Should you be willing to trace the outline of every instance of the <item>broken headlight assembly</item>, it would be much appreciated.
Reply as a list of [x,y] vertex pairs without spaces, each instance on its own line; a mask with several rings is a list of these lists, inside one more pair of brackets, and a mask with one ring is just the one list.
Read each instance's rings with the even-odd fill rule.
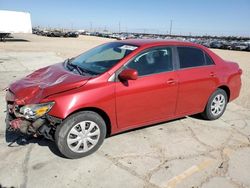
[[23,106],[20,108],[20,112],[23,116],[24,117],[27,119],[32,120],[33,118],[33,120],[41,117],[47,113],[48,113],[55,103],[53,102],[49,102],[47,103],[35,104],[31,104]]

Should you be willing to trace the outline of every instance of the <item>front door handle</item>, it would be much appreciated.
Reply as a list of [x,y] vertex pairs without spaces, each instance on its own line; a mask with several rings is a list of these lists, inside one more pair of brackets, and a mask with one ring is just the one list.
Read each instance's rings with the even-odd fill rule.
[[168,78],[167,84],[172,85],[176,84],[176,80],[175,80],[171,78],[169,80]]

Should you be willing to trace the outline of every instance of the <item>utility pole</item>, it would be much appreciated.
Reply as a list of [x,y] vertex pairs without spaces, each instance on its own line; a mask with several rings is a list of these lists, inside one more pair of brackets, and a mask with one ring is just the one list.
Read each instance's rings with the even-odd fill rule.
[[90,22],[90,32],[92,32],[92,22]]
[[119,21],[119,33],[121,33],[121,25]]
[[169,33],[171,37],[172,31],[172,24],[173,20],[170,20],[170,28]]

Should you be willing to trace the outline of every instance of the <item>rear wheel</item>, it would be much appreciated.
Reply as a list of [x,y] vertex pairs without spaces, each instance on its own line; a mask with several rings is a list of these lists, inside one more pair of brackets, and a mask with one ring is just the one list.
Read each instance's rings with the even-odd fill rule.
[[82,111],[84,112],[79,112],[72,115],[67,118],[61,125],[57,127],[55,137],[56,143],[61,153],[68,158],[79,158],[84,157],[93,153],[100,147],[103,142],[106,135],[106,126],[104,121],[101,116],[94,112],[90,111]]
[[225,110],[227,105],[228,99],[227,93],[222,89],[217,89],[210,97],[207,104],[205,109],[203,113],[202,114],[203,118],[207,119],[208,120],[213,120],[217,119],[222,116]]

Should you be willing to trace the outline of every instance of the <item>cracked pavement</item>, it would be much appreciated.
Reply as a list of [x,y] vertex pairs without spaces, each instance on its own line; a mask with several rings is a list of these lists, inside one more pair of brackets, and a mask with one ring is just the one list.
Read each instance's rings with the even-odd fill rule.
[[[81,37],[77,39],[60,39],[46,38],[46,44],[41,39],[42,37],[30,35],[25,37],[31,42],[25,43],[1,43],[0,50],[0,102],[1,106],[0,117],[1,124],[0,131],[0,185],[8,187],[12,186],[21,188],[32,187],[101,187],[170,188],[213,188],[217,187],[236,188],[245,188],[250,187],[250,128],[249,85],[249,77],[250,53],[218,50],[217,53],[223,57],[237,61],[243,70],[243,88],[240,98],[229,104],[225,113],[218,121],[205,121],[196,116],[191,116],[119,134],[105,139],[103,146],[95,153],[85,158],[74,160],[65,159],[61,156],[53,143],[44,139],[32,139],[28,145],[14,145],[10,148],[5,140],[5,113],[4,88],[11,82],[38,68],[61,61],[65,58],[75,55],[75,49],[71,50],[62,48],[53,50],[53,43],[66,44],[77,43],[73,48],[86,49],[105,41],[101,39],[90,37]],[[51,45],[48,52],[46,46]],[[32,47],[35,42],[36,48]]]

